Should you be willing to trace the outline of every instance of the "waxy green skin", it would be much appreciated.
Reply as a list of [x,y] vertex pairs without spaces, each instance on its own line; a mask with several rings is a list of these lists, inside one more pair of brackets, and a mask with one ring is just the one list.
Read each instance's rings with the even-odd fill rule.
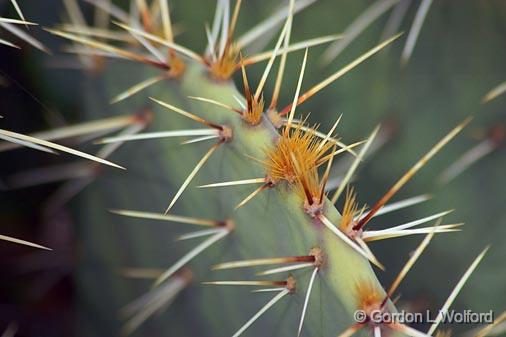
[[[236,112],[187,98],[193,96],[210,98],[238,108],[234,96],[243,97],[232,82],[219,82],[210,78],[205,68],[197,64],[189,64],[181,79],[165,81],[113,107],[117,112],[130,113],[141,107],[149,106],[155,115],[148,131],[172,130],[205,127],[149,101],[150,96],[186,110],[215,123],[225,125],[233,130],[233,139],[219,147],[172,209],[172,214],[217,219],[234,219],[236,230],[194,259],[189,265],[194,274],[194,281],[162,315],[151,319],[135,333],[141,335],[149,332],[167,336],[230,336],[275,294],[250,294],[251,288],[202,285],[203,281],[220,280],[285,279],[287,274],[279,274],[272,277],[257,277],[254,273],[264,269],[211,270],[212,265],[226,261],[270,257],[305,255],[316,245],[323,250],[326,262],[315,281],[303,330],[305,336],[335,336],[353,324],[353,313],[356,309],[356,282],[368,282],[383,291],[369,262],[355,252],[323,225],[304,213],[302,197],[288,184],[282,183],[264,191],[240,209],[234,210],[235,206],[259,185],[250,185],[198,190],[197,185],[233,180],[265,177],[265,171],[261,164],[250,158],[265,159],[265,150],[275,143],[278,132],[266,117],[258,126],[247,125]],[[116,334],[119,329],[118,309],[150,288],[152,282],[124,279],[116,271],[123,267],[167,268],[203,239],[175,242],[174,238],[179,234],[202,229],[198,226],[121,217],[106,211],[115,208],[163,213],[172,197],[192,169],[215,140],[180,146],[181,138],[128,142],[112,158],[129,170],[122,172],[107,169],[81,198],[83,253],[82,267],[77,278],[80,282],[84,314],[95,311],[98,317],[88,317],[89,323],[104,333]],[[245,332],[244,336],[295,336],[312,267],[293,273],[297,281],[296,292],[285,297]],[[101,88],[93,78],[90,98],[96,104],[89,117],[98,117],[96,106],[111,110],[103,98],[113,96],[126,87],[151,75],[154,71],[140,66],[109,64]],[[327,200],[323,212],[336,226],[340,219],[340,213]],[[370,329],[364,329],[363,334],[370,334]]]

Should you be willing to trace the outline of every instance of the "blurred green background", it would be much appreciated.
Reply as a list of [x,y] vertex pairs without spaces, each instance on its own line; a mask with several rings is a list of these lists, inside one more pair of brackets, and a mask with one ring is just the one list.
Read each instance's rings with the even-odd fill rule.
[[[377,219],[371,227],[390,226],[448,209],[457,210],[445,219],[449,222],[465,222],[464,232],[437,237],[401,286],[401,303],[422,309],[429,302],[432,309],[439,307],[473,258],[489,243],[493,247],[456,301],[455,308],[501,312],[506,308],[506,249],[504,243],[506,235],[506,158],[503,144],[444,187],[437,184],[437,176],[466,151],[484,139],[490,127],[504,127],[506,122],[505,95],[483,106],[481,99],[490,89],[506,79],[506,2],[499,0],[454,1],[435,0],[427,16],[410,62],[401,68],[400,57],[405,37],[336,82],[301,107],[298,112],[311,112],[310,122],[320,122],[326,131],[339,114],[344,114],[338,132],[346,142],[362,139],[380,122],[396,130],[387,143],[366,161],[355,184],[361,203],[372,204],[431,146],[449,130],[467,116],[476,115],[472,124],[421,171],[398,195],[396,199],[427,193],[435,195],[432,200],[407,210]],[[34,131],[67,122],[76,122],[85,119],[91,80],[78,71],[57,69],[69,57],[59,51],[62,42],[37,28],[32,33],[51,47],[54,55],[48,56],[26,47],[21,51],[1,47],[0,70],[7,83],[0,87],[2,128],[23,132]],[[33,297],[25,294],[49,271],[26,275],[19,272],[20,265],[31,253],[24,249],[1,247],[3,265],[14,272],[0,281],[3,321],[18,320],[22,334],[30,336],[41,328],[44,336],[58,336],[72,332],[73,311],[71,305],[80,292],[72,277],[65,276],[52,290]],[[79,199],[73,200],[66,211],[55,220],[41,216],[43,202],[59,186],[51,185],[1,193],[2,233],[19,234],[28,239],[57,242],[62,248],[56,253],[64,262],[64,271],[74,274],[83,254],[79,226],[73,236],[76,220],[84,217]],[[359,0],[320,0],[296,17],[292,41],[341,32],[374,1]],[[389,11],[351,43],[337,59],[328,65],[321,65],[320,56],[326,47],[311,47],[303,85],[306,89],[379,42]],[[185,29],[175,40],[200,52],[205,46],[204,23],[212,21],[214,1],[171,1],[173,21]],[[373,245],[373,250],[388,269],[377,277],[388,286],[421,238],[386,240]],[[50,27],[59,21],[63,10],[59,1],[32,1],[19,2],[28,19]],[[22,151],[2,154],[6,158],[0,169],[2,178],[27,167],[57,163],[58,159]],[[239,20],[237,32],[243,32],[274,11],[278,4],[263,1],[244,1]],[[291,102],[303,53],[290,54],[282,95],[282,105]],[[401,25],[401,30],[409,31],[419,1],[413,1]],[[264,64],[248,69],[250,81],[257,84]],[[108,333],[100,317],[88,318],[85,323],[102,325],[101,334]],[[60,313],[65,313],[61,329],[42,323],[57,321]],[[6,0],[0,6],[10,16],[15,16]],[[272,91],[272,81],[268,82],[266,93]],[[168,312],[156,319],[163,322]],[[77,249],[77,259],[71,257]]]

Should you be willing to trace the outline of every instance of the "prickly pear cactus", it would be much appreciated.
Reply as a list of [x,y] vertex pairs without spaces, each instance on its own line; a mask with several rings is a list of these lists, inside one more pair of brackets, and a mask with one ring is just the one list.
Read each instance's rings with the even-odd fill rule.
[[[292,44],[291,37],[294,16],[313,1],[292,1],[248,33],[236,38],[236,28],[242,2],[217,1],[214,22],[206,30],[209,45],[202,54],[176,43],[172,12],[166,1],[135,1],[128,12],[107,1],[94,0],[97,27],[88,27],[73,0],[64,1],[71,24],[47,30],[70,41],[88,73],[84,93],[87,119],[100,121],[107,114],[118,116],[122,129],[118,134],[98,140],[100,163],[128,168],[125,172],[93,163],[87,175],[89,185],[78,199],[80,263],[76,277],[80,291],[82,335],[158,335],[181,336],[266,335],[349,336],[353,334],[425,336],[436,334],[439,320],[425,333],[405,324],[377,321],[374,312],[395,313],[396,289],[434,236],[461,230],[461,223],[448,223],[444,218],[450,211],[437,212],[411,222],[383,229],[368,229],[377,216],[425,201],[425,195],[397,202],[397,192],[473,119],[466,118],[445,134],[427,138],[426,151],[376,202],[367,207],[350,185],[357,169],[386,131],[381,125],[362,137],[336,139],[343,122],[314,124],[303,103],[404,37],[395,31],[323,80],[306,89],[304,74],[312,72],[310,59],[331,61],[361,29],[358,22],[341,36],[331,35]],[[419,236],[419,244],[389,288],[381,284],[376,274],[385,268],[369,243],[406,236]],[[392,7],[401,12],[400,1],[378,1],[362,20],[371,20]],[[451,295],[457,294],[487,251],[476,249],[476,256]],[[422,1],[406,45],[416,39],[416,22],[422,21],[430,2]],[[273,50],[263,53],[246,52],[255,44],[268,44],[273,37]],[[313,53],[312,46],[332,43],[324,55]],[[278,102],[280,91],[294,100],[284,107]],[[413,50],[406,46],[402,61],[407,62]],[[116,28],[113,32],[105,22],[110,15]],[[265,83],[268,77],[274,82],[272,94]],[[251,72],[260,70],[257,62],[267,64],[253,77]],[[443,309],[447,310],[454,298],[450,296]],[[296,66],[285,69],[287,58]],[[347,166],[340,174],[335,164]],[[293,74],[283,77],[284,70]]]
[[[150,26],[148,9],[140,7],[143,27],[128,23],[118,24],[154,54],[157,60],[67,32],[52,31],[65,38],[148,65],[126,66],[109,64],[102,74],[99,90],[94,78],[89,90],[96,93],[91,114],[97,110],[96,102],[104,92],[113,94],[127,82],[141,82],[113,100],[126,100],[116,106],[123,111],[135,106],[149,113],[142,118],[148,133],[107,139],[103,142],[136,141],[124,146],[127,156],[117,159],[130,170],[104,185],[97,184],[82,198],[83,209],[97,210],[84,219],[83,236],[90,252],[95,247],[107,247],[86,255],[80,277],[87,301],[100,306],[93,308],[104,318],[134,296],[132,281],[120,281],[122,268],[162,268],[152,290],[124,309],[127,320],[122,332],[131,333],[150,316],[174,301],[173,312],[157,322],[155,330],[188,335],[263,334],[269,330],[281,335],[300,333],[327,335],[364,330],[424,335],[404,325],[371,324],[352,320],[355,311],[396,310],[389,302],[395,288],[386,293],[378,281],[370,262],[383,269],[365,242],[406,235],[410,232],[364,231],[363,227],[414,173],[460,131],[466,122],[453,130],[418,163],[369,211],[359,209],[352,191],[347,191],[343,214],[338,213],[333,204],[346,187],[356,167],[370,146],[378,130],[368,137],[358,153],[333,138],[334,128],[325,136],[295,116],[296,107],[398,38],[389,38],[305,93],[300,92],[308,54],[306,50],[293,103],[280,110],[274,103],[266,110],[262,88],[250,88],[244,66],[256,62],[254,57],[244,58],[233,35],[240,6],[239,1],[230,15],[228,2],[218,2],[216,27],[223,25],[219,42],[216,31],[210,32],[209,52],[202,57],[174,43],[167,17],[161,16],[164,33]],[[327,197],[326,185],[334,156],[355,155],[354,163],[343,179],[332,203]],[[294,11],[293,2],[274,51],[263,58],[269,59],[265,76],[279,52],[285,63]],[[435,233],[456,230],[457,224],[421,229],[430,236]],[[239,91],[231,81],[231,75],[242,67],[243,88]],[[199,136],[196,144],[178,144],[171,136]],[[180,236],[181,242],[166,242],[190,229],[191,225],[212,227]],[[257,276],[258,266],[280,266]],[[104,275],[103,281],[92,285],[98,267]],[[160,48],[168,50],[168,56],[160,57]],[[191,317],[200,324],[189,324],[185,317]],[[219,304],[219,308],[209,308],[208,303]],[[254,286],[255,293],[249,293],[247,286]],[[115,289],[105,294],[100,289]],[[115,210],[106,213],[104,206]]]
[[[271,309],[254,331],[264,331],[268,325],[277,326],[281,335],[295,333],[309,278],[314,268],[262,277],[255,276],[255,270],[211,271],[213,264],[226,261],[277,257],[308,256],[315,247],[321,249],[322,264],[314,284],[312,304],[304,325],[325,335],[335,334],[340,328],[353,324],[350,314],[356,309],[356,282],[365,282],[381,289],[367,260],[355,252],[319,221],[304,212],[304,199],[295,183],[280,181],[260,193],[239,209],[234,208],[261,184],[241,186],[219,187],[212,190],[198,189],[194,185],[267,177],[267,169],[263,163],[269,150],[274,148],[279,135],[272,123],[264,116],[258,125],[250,125],[236,112],[204,103],[189,101],[188,96],[210,97],[237,108],[241,108],[233,98],[242,96],[231,82],[215,82],[201,65],[189,63],[184,75],[174,83],[165,84],[148,94],[188,111],[194,112],[207,120],[230,129],[231,137],[219,146],[169,214],[230,222],[230,232],[193,260],[188,266],[194,275],[193,282],[177,301],[202,323],[197,326],[181,326],[185,334],[199,335],[211,330],[217,335],[229,335],[269,300],[270,294],[250,294],[248,289],[234,289],[210,285],[202,286],[201,281],[224,280],[285,280],[292,275],[297,284],[288,297]],[[146,177],[133,184],[130,178],[120,179],[104,191],[97,183],[84,202],[87,210],[108,207],[163,214],[172,191],[176,191],[205,153],[218,144],[215,140],[206,145],[196,144],[180,145],[177,140],[163,140],[148,144],[137,144],[135,160],[129,153],[124,164],[137,175]],[[109,250],[120,252],[125,243],[133,259],[111,261],[102,271],[111,274],[110,285],[97,284],[98,288],[90,288],[85,297],[104,296],[98,289],[121,283],[117,271],[123,267],[142,267],[163,268],[164,264],[153,263],[165,261],[170,266],[200,243],[198,238],[187,242],[173,242],[177,235],[200,227],[196,226],[144,219],[126,219],[104,211],[93,212],[93,223],[102,229],[108,226],[112,236],[92,235],[86,242],[92,246],[102,246],[94,241],[101,236]],[[196,122],[151,103],[153,118],[149,128],[153,132],[183,129],[196,129]],[[330,202],[324,201],[324,213],[335,225],[340,223],[340,215]],[[159,328],[168,333],[178,326],[177,319],[172,323],[163,319]],[[208,310],[204,303],[221,303],[219,310]],[[115,299],[118,306],[134,294]],[[114,88],[119,84],[113,76],[108,85]],[[130,197],[139,193],[146,193],[146,199]],[[82,272],[96,275],[97,269],[86,269]],[[102,257],[85,254],[92,261]],[[344,268],[354,272],[342,274],[338,272]],[[153,169],[143,165],[151,161]],[[162,251],[148,247],[164,247]],[[101,305],[103,311],[112,310]],[[92,229],[87,227],[86,232],[92,233]],[[283,316],[281,323],[276,322]]]

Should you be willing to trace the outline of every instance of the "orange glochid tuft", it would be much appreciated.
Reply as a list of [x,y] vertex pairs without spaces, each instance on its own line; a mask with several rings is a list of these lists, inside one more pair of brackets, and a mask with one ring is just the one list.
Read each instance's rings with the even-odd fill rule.
[[169,67],[168,74],[169,78],[177,78],[181,77],[184,73],[186,69],[186,65],[183,60],[170,50],[169,51]]
[[348,188],[346,192],[345,202],[343,207],[342,214],[340,222],[339,227],[343,232],[348,234],[354,232],[353,227],[355,224],[355,219],[359,216],[364,212],[364,208],[359,210],[358,203],[355,192],[353,188]]
[[360,281],[356,284],[356,288],[355,299],[357,308],[364,311],[367,316],[370,316],[373,311],[381,309],[385,295],[382,289],[380,289],[372,283],[368,281]]
[[232,45],[230,45],[224,50],[223,54],[220,58],[213,62],[209,66],[209,71],[211,75],[214,79],[222,81],[229,80],[234,73],[238,67],[239,50]]
[[246,107],[241,113],[243,120],[250,125],[255,126],[261,122],[265,103],[264,99],[262,94],[257,97],[252,93],[249,84],[246,71],[243,64],[241,67],[242,73],[244,92],[244,96],[246,100]]
[[245,121],[249,124],[253,126],[257,125],[261,122],[265,103],[264,99],[262,94],[257,101],[252,95],[251,100],[252,101],[248,101],[248,105],[246,109],[242,112],[242,116]]
[[452,335],[451,330],[441,330],[436,332],[435,337],[451,337]]
[[266,150],[266,158],[263,162],[265,166],[269,180],[275,182],[283,180],[291,184],[298,183],[304,181],[313,181],[315,178],[315,169],[329,159],[328,152],[332,148],[332,144],[319,139],[315,132],[303,130],[303,122],[294,127],[292,131],[284,130],[281,134],[274,146]]

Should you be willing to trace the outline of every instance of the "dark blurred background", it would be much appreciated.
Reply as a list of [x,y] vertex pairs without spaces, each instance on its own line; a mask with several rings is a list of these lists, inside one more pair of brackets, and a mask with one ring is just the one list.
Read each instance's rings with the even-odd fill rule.
[[[380,122],[391,131],[388,141],[366,161],[355,184],[361,202],[370,204],[377,200],[405,170],[446,132],[467,116],[476,115],[472,124],[421,171],[398,195],[399,199],[425,193],[434,194],[433,200],[401,212],[379,218],[374,226],[393,225],[448,209],[457,210],[446,218],[448,222],[466,222],[464,232],[437,237],[409,275],[400,290],[404,304],[420,309],[430,303],[440,306],[464,270],[484,246],[492,244],[490,252],[457,299],[455,307],[483,311],[492,309],[499,313],[506,309],[506,249],[504,243],[506,235],[506,161],[504,144],[506,95],[485,104],[480,103],[483,97],[492,87],[506,80],[506,2],[499,0],[435,0],[428,14],[412,57],[407,65],[401,67],[400,54],[405,41],[405,36],[387,50],[369,60],[304,104],[304,111],[311,112],[311,122],[320,122],[326,130],[340,113],[344,114],[338,132],[346,142],[360,139]],[[42,252],[0,241],[0,334],[10,322],[17,322],[19,336],[75,336],[75,268],[79,255],[74,254],[81,244],[75,225],[79,214],[79,199],[74,199],[55,215],[47,216],[44,209],[48,199],[62,184],[51,184],[15,190],[0,190],[0,233],[38,242],[53,248],[54,252]],[[34,26],[28,31],[45,43],[53,52],[49,56],[21,43],[23,50],[0,47],[0,127],[25,133],[80,121],[84,114],[85,99],[83,74],[78,70],[60,68],[73,63],[60,50],[62,41]],[[374,1],[361,0],[320,0],[296,17],[292,41],[341,32]],[[330,65],[322,65],[319,58],[326,47],[311,48],[304,83],[306,89],[379,42],[389,15],[388,11],[356,39]],[[214,1],[171,1],[173,21],[183,27],[183,33],[176,38],[179,43],[201,52],[205,44],[204,23],[212,20]],[[378,275],[383,284],[389,285],[420,238],[386,240],[373,245],[374,252],[389,270]],[[0,182],[12,174],[30,168],[61,163],[66,159],[24,149],[1,154]],[[438,184],[437,176],[467,150],[490,137],[494,129],[498,146],[493,151],[446,185]],[[18,1],[28,19],[50,28],[60,21],[63,11],[60,1]],[[243,32],[277,8],[272,1],[244,1],[237,31]],[[291,101],[303,54],[299,52],[289,56],[282,103]],[[412,24],[418,2],[413,0],[399,30],[407,31]],[[0,2],[2,17],[17,17],[8,0]],[[251,82],[258,83],[263,64],[248,70]],[[10,37],[7,32],[1,31],[1,36]],[[90,6],[81,4],[86,13]],[[267,92],[273,89],[270,81]]]

